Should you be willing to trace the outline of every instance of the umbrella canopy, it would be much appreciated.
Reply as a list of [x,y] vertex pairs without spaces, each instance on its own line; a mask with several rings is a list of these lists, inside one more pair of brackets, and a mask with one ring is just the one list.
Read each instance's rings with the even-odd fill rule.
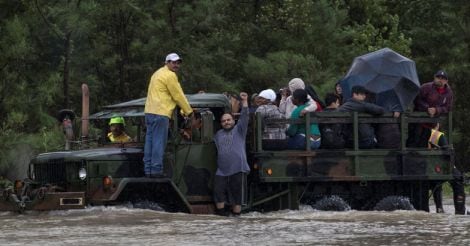
[[375,93],[376,104],[380,105],[389,111],[397,111],[401,112],[405,110],[415,98],[419,91],[420,85],[416,70],[415,62],[388,48],[384,48],[355,58],[347,74],[340,82],[343,91],[342,94],[345,99],[351,98],[351,88],[356,85],[361,85],[371,92]]

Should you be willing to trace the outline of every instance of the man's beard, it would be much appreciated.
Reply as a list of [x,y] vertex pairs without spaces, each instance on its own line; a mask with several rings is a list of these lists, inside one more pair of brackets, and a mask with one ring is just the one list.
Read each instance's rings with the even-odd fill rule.
[[226,128],[224,127],[222,128],[226,131],[231,131],[234,127],[234,125],[233,124],[230,128]]

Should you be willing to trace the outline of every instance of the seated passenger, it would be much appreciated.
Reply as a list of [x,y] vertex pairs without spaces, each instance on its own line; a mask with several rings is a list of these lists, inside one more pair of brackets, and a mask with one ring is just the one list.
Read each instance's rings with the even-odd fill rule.
[[188,141],[193,140],[198,141],[202,140],[201,139],[202,117],[201,112],[196,112],[196,110],[194,110],[194,112],[193,117],[188,118],[189,122],[182,127],[184,128],[179,130],[183,138]]
[[[391,149],[395,149],[399,148],[401,144],[400,125],[399,123],[382,123],[376,125],[377,147],[380,148]],[[392,93],[381,93],[380,97],[389,99],[387,100],[377,100],[376,104],[384,108],[385,112],[392,112],[394,118],[399,118],[402,111],[402,107],[398,104],[398,99],[392,98],[397,96]]]
[[[300,123],[296,124],[291,124],[286,132],[289,137],[288,144],[288,149],[295,149],[304,150],[306,146],[306,134],[305,123]],[[296,107],[289,118],[294,119],[299,119],[301,116],[301,111],[310,105],[307,103],[309,102],[306,90],[300,89],[294,90],[292,101]],[[319,148],[321,139],[320,138],[320,132],[317,124],[310,124],[309,131],[311,135],[311,143],[310,148],[315,149]]]
[[343,103],[343,101],[342,88],[340,82],[338,82],[340,81],[336,82],[334,90],[334,94],[338,96],[340,99],[340,105],[344,104]]
[[132,141],[131,137],[130,137],[126,134],[124,130],[125,122],[123,117],[112,117],[110,120],[109,124],[110,128],[110,131],[107,136],[110,142],[115,143],[124,143]]
[[[286,118],[290,118],[293,111],[296,107],[296,106],[293,102],[293,95],[289,95],[287,91],[288,90],[283,90],[282,95],[282,96],[279,107],[280,112],[284,114]],[[295,90],[300,89],[304,90],[305,88],[305,84],[302,79],[298,78],[293,78],[289,83],[289,90],[292,94]],[[308,95],[308,106],[304,108],[304,109],[301,115],[303,115],[307,112],[312,112],[316,111],[318,107],[316,102]]]
[[[327,124],[323,123],[324,124],[319,124],[319,127],[321,135],[321,148],[328,149],[339,149],[344,148],[345,142],[342,131],[342,124],[336,123],[331,124]],[[323,111],[328,112],[337,111],[337,109],[340,105],[340,97],[336,94],[332,93],[328,93],[325,98],[326,107]]]
[[[380,115],[384,113],[384,109],[381,107],[372,103],[365,102],[367,90],[362,86],[352,86],[352,97],[346,102],[338,108],[338,111],[343,112],[354,112],[367,113],[375,115]],[[358,125],[359,129],[359,148],[374,148],[376,145],[376,140],[374,132],[374,128],[368,123],[362,123]],[[348,124],[344,126],[343,130],[344,136],[345,134],[346,146],[351,148],[354,144],[352,124]]]
[[258,93],[255,93],[251,95],[249,105],[249,113],[252,114],[250,113],[255,113],[255,112],[257,108],[256,101],[257,96],[258,98]]
[[[276,99],[276,93],[272,89],[268,89],[260,92],[258,96],[256,97],[255,102],[257,106],[255,113],[260,113],[263,119],[264,124],[266,119],[281,119],[285,117],[279,110],[277,106],[273,104]],[[286,140],[287,138],[285,133],[286,129],[285,124],[281,124],[267,125],[263,124],[263,145],[264,149],[268,149],[272,150],[276,149],[287,149]],[[280,140],[278,141],[264,141],[266,140]]]

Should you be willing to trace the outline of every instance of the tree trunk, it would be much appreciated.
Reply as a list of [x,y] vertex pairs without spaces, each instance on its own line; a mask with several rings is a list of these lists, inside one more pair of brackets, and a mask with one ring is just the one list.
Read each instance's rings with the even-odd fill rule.
[[64,104],[64,108],[69,108],[69,90],[70,76],[69,72],[70,68],[69,64],[71,53],[71,32],[66,33],[65,42],[65,55],[64,59],[63,76],[63,84]]
[[120,10],[119,17],[119,23],[117,32],[118,38],[118,46],[120,58],[119,65],[118,63],[119,69],[119,94],[120,94],[119,98],[121,101],[127,99],[129,96],[129,87],[128,82],[129,76],[128,72],[129,56],[129,41],[128,32],[132,32],[127,28],[132,18],[132,14],[130,12],[126,17],[126,12]]
[[176,16],[174,15],[174,11],[176,7],[176,1],[174,0],[170,3],[168,10],[169,14],[169,20],[171,28],[173,34],[176,34]]

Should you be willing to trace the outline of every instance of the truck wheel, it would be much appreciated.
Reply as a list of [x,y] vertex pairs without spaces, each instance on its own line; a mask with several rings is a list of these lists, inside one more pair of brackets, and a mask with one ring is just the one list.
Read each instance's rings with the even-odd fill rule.
[[148,209],[156,211],[164,211],[164,209],[157,203],[152,201],[146,200],[138,200],[140,201],[135,201],[132,203],[132,207],[134,208],[143,209]]
[[408,197],[400,196],[388,196],[384,198],[379,202],[378,202],[374,208],[374,210],[383,211],[405,210],[415,210]]
[[328,196],[321,199],[314,203],[312,206],[314,209],[324,211],[347,211],[351,209],[351,208],[346,201],[344,201],[341,197],[334,195],[332,196]]

